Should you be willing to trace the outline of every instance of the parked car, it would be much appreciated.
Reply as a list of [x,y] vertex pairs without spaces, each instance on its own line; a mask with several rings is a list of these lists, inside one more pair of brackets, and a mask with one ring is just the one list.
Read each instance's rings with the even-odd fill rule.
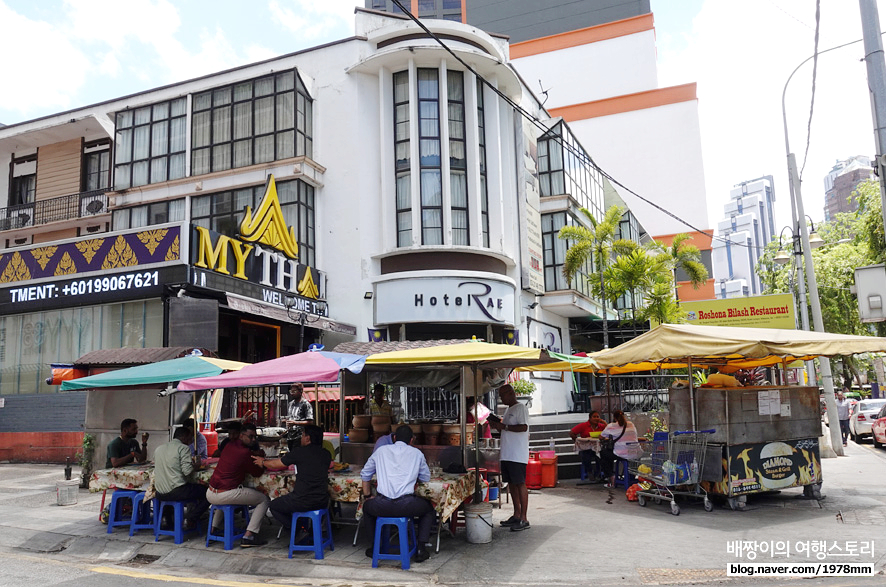
[[880,411],[886,404],[886,399],[868,399],[857,402],[852,408],[850,420],[850,433],[853,440],[857,442],[862,438],[871,434],[871,425]]
[[886,442],[886,405],[884,405],[876,415],[876,420],[871,424],[871,428],[874,446],[877,448],[881,448]]

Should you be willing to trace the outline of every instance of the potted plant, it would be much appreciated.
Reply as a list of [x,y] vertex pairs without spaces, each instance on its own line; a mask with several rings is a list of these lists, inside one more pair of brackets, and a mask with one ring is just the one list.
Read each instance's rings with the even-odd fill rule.
[[528,379],[518,379],[511,383],[517,397],[517,400],[527,405],[527,407],[531,407],[532,394],[536,389],[536,384]]
[[81,447],[81,451],[76,453],[75,457],[81,468],[81,479],[80,488],[88,488],[89,481],[93,467],[93,459],[95,451],[95,437],[88,433],[84,434]]

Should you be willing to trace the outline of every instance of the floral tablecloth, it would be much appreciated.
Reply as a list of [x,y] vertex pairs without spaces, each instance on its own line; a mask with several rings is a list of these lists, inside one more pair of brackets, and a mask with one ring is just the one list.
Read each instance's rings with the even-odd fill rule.
[[[417,487],[416,494],[426,498],[432,502],[442,521],[448,520],[455,511],[474,491],[474,470],[464,474],[444,474],[433,477],[426,483],[420,482]],[[152,480],[153,464],[144,464],[110,469],[95,470],[90,479],[89,488],[90,492],[98,492],[110,489],[134,489],[147,491],[149,500],[153,495],[153,484]],[[362,516],[362,481],[359,467],[346,472],[329,472],[329,492],[333,501],[358,503],[357,518]],[[246,476],[243,485],[257,489],[273,499],[291,492],[295,478],[295,473],[287,469],[276,471],[266,471],[259,477]],[[197,471],[190,477],[194,481],[206,485],[214,470],[214,464],[207,468]]]
[[575,451],[580,452],[586,450],[592,450],[599,455],[601,450],[601,442],[599,438],[578,437],[575,441]]

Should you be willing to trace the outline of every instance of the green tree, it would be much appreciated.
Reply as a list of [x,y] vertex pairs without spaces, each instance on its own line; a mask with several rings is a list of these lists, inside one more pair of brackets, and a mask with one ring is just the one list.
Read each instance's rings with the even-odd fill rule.
[[856,225],[858,238],[862,239],[867,245],[872,264],[883,263],[886,259],[886,239],[884,239],[884,225],[879,184],[871,180],[860,184],[854,193],[859,204],[858,213],[858,221]]
[[638,305],[646,301],[653,292],[656,286],[665,281],[671,288],[671,280],[664,281],[663,275],[670,277],[671,273],[669,265],[663,255],[650,253],[647,249],[637,246],[631,251],[616,257],[613,263],[609,265],[604,272],[605,280],[610,298],[614,302],[626,294],[631,312],[631,321],[636,336],[637,319],[643,317],[643,313],[638,314]]
[[585,208],[580,208],[580,212],[584,215],[590,224],[590,228],[583,225],[565,226],[560,229],[557,237],[571,242],[566,254],[562,273],[570,284],[577,273],[592,259],[594,270],[589,277],[593,291],[599,296],[603,311],[603,336],[604,348],[608,348],[608,329],[606,305],[606,287],[604,279],[604,272],[610,261],[615,236],[623,210],[617,206],[611,206],[599,221]]
[[677,286],[676,275],[676,270],[681,269],[686,273],[693,288],[697,289],[708,280],[708,272],[701,260],[701,251],[690,242],[692,237],[685,233],[674,235],[670,247],[659,241],[655,241],[651,249],[659,251],[661,255],[664,255],[671,272],[675,298],[677,297],[676,290]]

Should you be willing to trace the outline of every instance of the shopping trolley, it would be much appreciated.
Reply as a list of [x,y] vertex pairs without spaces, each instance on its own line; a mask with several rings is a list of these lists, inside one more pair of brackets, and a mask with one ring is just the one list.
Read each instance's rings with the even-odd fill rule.
[[657,433],[651,441],[629,444],[634,445],[634,452],[640,456],[629,461],[629,470],[637,477],[639,482],[647,481],[652,487],[636,492],[639,505],[645,506],[648,498],[659,504],[663,500],[669,501],[672,515],[679,515],[681,509],[674,500],[677,495],[702,498],[705,510],[709,512],[713,510],[713,505],[701,484],[701,471],[703,470],[708,436],[715,430],[695,431],[678,431],[669,433]]

